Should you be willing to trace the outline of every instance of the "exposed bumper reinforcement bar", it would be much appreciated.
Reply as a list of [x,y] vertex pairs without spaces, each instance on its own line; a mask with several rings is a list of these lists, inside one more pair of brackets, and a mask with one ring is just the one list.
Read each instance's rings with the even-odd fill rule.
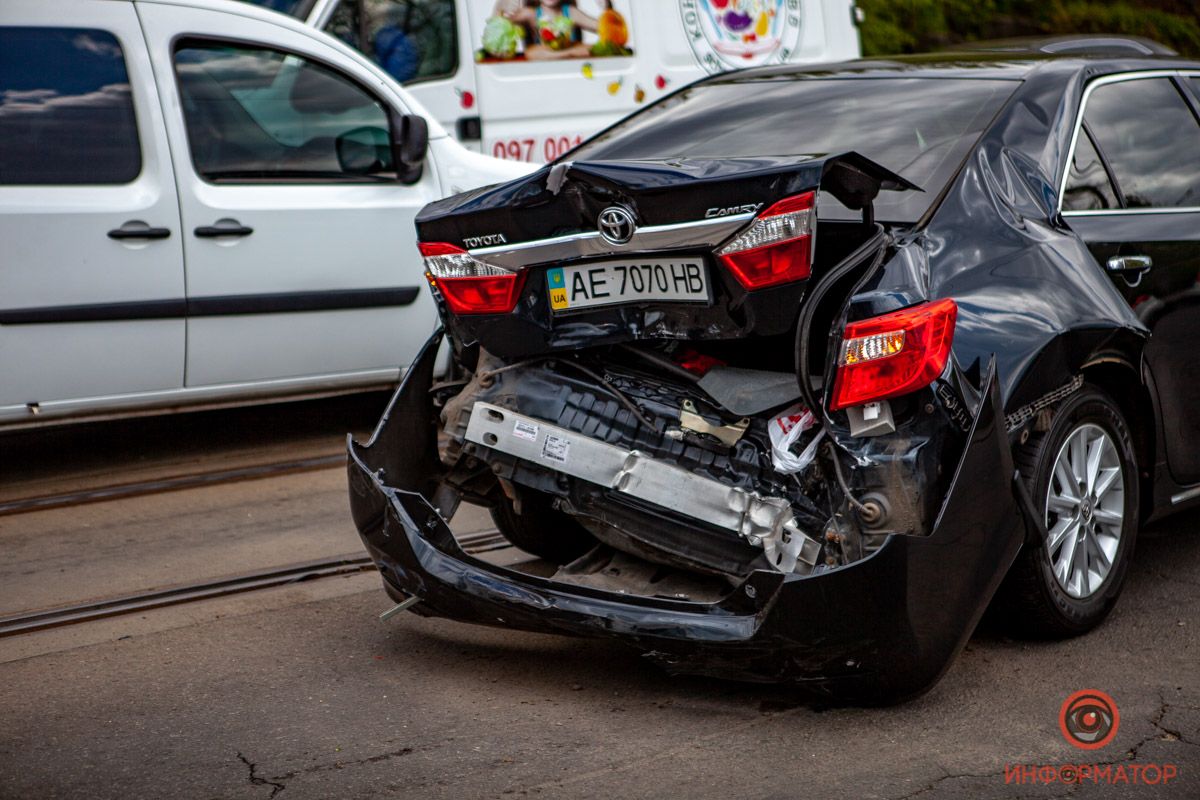
[[475,403],[466,432],[467,440],[555,471],[599,485],[740,535],[751,545],[763,547],[770,563],[783,573],[808,572],[817,562],[821,544],[800,530],[794,519],[790,505],[785,499],[763,496],[732,487],[648,456],[636,450],[628,450],[485,402]]

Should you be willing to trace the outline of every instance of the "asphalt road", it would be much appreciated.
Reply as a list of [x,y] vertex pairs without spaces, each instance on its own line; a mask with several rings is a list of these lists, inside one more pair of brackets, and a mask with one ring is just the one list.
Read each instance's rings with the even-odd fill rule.
[[[0,798],[158,798],[577,797],[801,798],[1200,797],[1200,515],[1191,514],[1144,533],[1123,599],[1105,626],[1088,636],[1062,643],[1024,643],[982,629],[934,690],[909,704],[887,709],[821,708],[791,690],[668,676],[618,644],[517,633],[403,615],[382,624],[376,616],[390,604],[372,573],[341,577],[0,640]],[[0,614],[348,552],[357,546],[346,511],[341,470],[321,471],[0,518]],[[12,493],[206,464],[336,449],[342,430],[368,428],[375,401],[327,401],[315,407],[277,407],[265,416],[275,433],[260,441],[216,432],[258,425],[236,411],[189,419],[180,438],[165,425],[152,446],[97,447],[98,431],[53,434],[64,453],[58,465],[35,461],[36,439],[4,443],[2,491]],[[1006,784],[1006,768],[1095,762],[1125,767],[1172,766],[1178,774],[1166,785]],[[1091,753],[1071,747],[1058,731],[1057,712],[1066,695],[1087,687],[1111,693],[1121,713],[1114,743]],[[486,517],[471,509],[456,523],[459,532],[486,527]],[[291,418],[308,414],[317,420],[289,444]],[[118,426],[106,429],[109,443],[128,439]]]

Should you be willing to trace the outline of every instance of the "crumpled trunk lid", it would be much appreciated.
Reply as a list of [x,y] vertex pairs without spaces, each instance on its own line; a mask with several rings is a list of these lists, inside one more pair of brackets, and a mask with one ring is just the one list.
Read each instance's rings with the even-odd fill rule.
[[860,209],[883,188],[915,187],[888,170],[853,152],[835,156],[801,157],[752,157],[581,162],[560,162],[512,182],[468,192],[430,203],[415,220],[421,241],[449,242],[468,247],[526,243],[546,238],[595,232],[598,214],[612,204],[623,204],[635,212],[639,226],[659,226],[732,216],[788,196],[820,188],[829,191],[850,208]]
[[[884,168],[853,152],[834,156],[579,162],[557,163],[516,181],[463,194],[430,204],[416,218],[420,241],[465,250],[470,256],[494,268],[523,274],[523,284],[513,310],[503,313],[452,314],[443,306],[443,316],[459,345],[477,344],[506,359],[581,347],[642,339],[727,339],[784,334],[794,322],[810,280],[798,280],[749,291],[721,263],[714,251],[751,226],[756,215],[776,202],[810,192],[830,195],[850,209],[866,209],[881,189],[917,188]],[[668,299],[611,302],[593,307],[564,307],[551,296],[551,289],[575,282],[597,286],[595,269],[617,268],[621,280],[658,279],[663,287],[702,270],[706,292]],[[827,243],[815,251],[811,277],[819,278],[821,269],[867,235],[868,226],[842,223],[837,230],[821,228],[815,236]],[[627,242],[615,241],[602,230],[601,216],[614,208],[628,212]]]

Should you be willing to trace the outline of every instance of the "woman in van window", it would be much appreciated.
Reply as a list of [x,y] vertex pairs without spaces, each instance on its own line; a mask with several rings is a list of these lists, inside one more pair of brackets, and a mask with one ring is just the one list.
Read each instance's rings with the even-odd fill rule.
[[597,19],[582,12],[568,0],[527,0],[518,6],[510,5],[501,13],[511,21],[524,27],[526,31],[525,55],[527,59],[536,60],[589,57],[591,48],[582,42],[582,31],[597,32],[599,25]]

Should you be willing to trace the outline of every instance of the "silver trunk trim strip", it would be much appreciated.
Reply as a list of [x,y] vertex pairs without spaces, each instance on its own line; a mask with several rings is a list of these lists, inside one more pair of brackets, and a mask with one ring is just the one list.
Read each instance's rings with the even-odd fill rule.
[[498,267],[514,270],[533,264],[583,257],[620,255],[623,251],[640,252],[695,247],[713,247],[734,235],[747,223],[755,217],[754,212],[666,225],[643,227],[636,229],[630,241],[623,245],[613,245],[602,238],[598,231],[592,231],[519,243],[469,249],[469,254]]
[[726,485],[633,450],[627,450],[491,404],[475,402],[465,436],[468,441],[625,494],[738,534],[753,546],[762,546],[769,562],[783,573],[796,572],[800,562],[810,569],[817,563],[820,544],[797,527],[789,503],[782,498],[766,497]]

